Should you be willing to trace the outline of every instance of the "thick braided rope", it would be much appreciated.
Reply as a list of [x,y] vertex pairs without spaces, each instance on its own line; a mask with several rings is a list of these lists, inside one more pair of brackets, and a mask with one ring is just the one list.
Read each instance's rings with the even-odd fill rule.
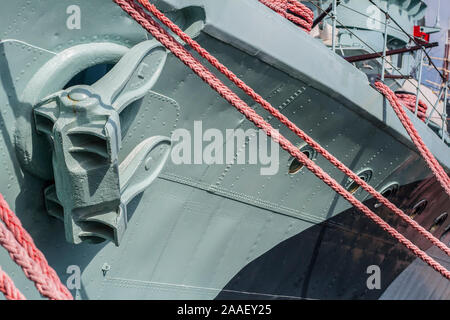
[[296,0],[258,0],[263,4],[282,16],[300,27],[307,32],[310,32],[312,27],[314,16],[313,12],[307,7],[301,3]]
[[[401,101],[411,112],[415,113],[416,96],[414,94],[400,93],[396,93],[396,95]],[[417,117],[423,121],[425,121],[426,117],[426,114],[428,107],[422,100],[419,100],[418,106],[418,110]]]
[[0,194],[0,218],[13,235],[17,241],[26,251],[28,256],[34,261],[39,264],[44,274],[52,281],[53,281],[63,297],[69,300],[73,299],[73,298],[70,292],[61,282],[56,272],[49,265],[44,255],[36,246],[31,236],[22,225],[19,219],[9,207],[2,194]]
[[19,289],[14,285],[14,283],[10,277],[3,271],[1,267],[0,268],[0,292],[2,292],[7,300],[26,300],[25,296],[21,293]]
[[[285,116],[240,79],[231,71],[222,64],[213,56],[185,33],[153,5],[146,0],[138,0],[140,4],[178,36],[204,58],[214,66],[217,70],[223,74],[238,87],[286,126],[300,138],[306,142],[329,161],[342,172],[348,176],[381,203],[399,216],[414,229],[436,246],[450,256],[450,248],[443,243],[392,203],[346,166],[298,127]],[[138,7],[134,7],[143,16],[146,14]]]
[[261,129],[284,149],[306,166],[311,172],[343,197],[393,237],[444,277],[450,280],[450,272],[432,258],[384,221],[358,200],[336,181],[332,178],[305,155],[287,139],[270,126],[264,119],[251,108],[204,66],[190,53],[155,21],[131,0],[112,0],[116,3],[151,34],[212,88],[257,126]]
[[6,249],[14,262],[21,267],[24,273],[29,280],[33,281],[37,289],[43,296],[53,300],[58,300],[63,299],[63,297],[53,282],[43,273],[41,268],[38,263],[34,261],[29,257],[27,252],[16,240],[13,235],[4,224],[0,222],[0,245]]
[[384,84],[380,82],[376,82],[375,87],[387,98],[398,117],[414,143],[418,149],[423,158],[436,177],[437,179],[448,195],[450,195],[450,179],[445,171],[432,154],[426,146],[406,113],[401,106],[399,100],[393,91],[389,87]]

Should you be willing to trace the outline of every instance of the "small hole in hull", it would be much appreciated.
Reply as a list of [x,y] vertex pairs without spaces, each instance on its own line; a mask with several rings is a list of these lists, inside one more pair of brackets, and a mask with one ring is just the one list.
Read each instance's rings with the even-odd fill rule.
[[[347,183],[345,187],[349,193],[353,194],[355,193],[361,188],[359,184],[351,179],[348,179]],[[372,176],[372,171],[373,170],[367,169],[358,174],[358,177],[362,179],[363,181],[368,182],[369,182]]]
[[435,219],[432,226],[431,226],[429,231],[432,232],[436,231],[447,219],[448,215],[446,211],[445,213],[443,213]]
[[[397,194],[399,187],[400,186],[396,183],[393,183],[385,187],[380,192],[380,193],[383,197],[387,199],[391,199]],[[378,208],[382,206],[383,205],[379,202],[378,202],[373,206],[376,208]]]
[[393,191],[390,189],[385,192],[381,194],[383,195],[383,196],[387,198],[388,198],[392,195]]
[[428,204],[428,201],[426,200],[420,200],[412,209],[412,211],[410,215],[409,215],[411,219],[414,219],[424,211]]
[[[295,174],[299,172],[304,166],[298,159],[294,158],[291,163],[289,169],[289,174]],[[301,151],[309,158],[311,158],[311,153],[308,151]]]
[[[354,194],[360,187],[357,183],[353,181],[349,186],[347,190],[352,194]],[[361,179],[365,181],[366,180],[362,177],[360,177]]]
[[450,241],[447,240],[450,240],[450,223],[444,230],[440,238],[440,240],[444,243],[448,242],[447,243],[447,246],[450,246]]

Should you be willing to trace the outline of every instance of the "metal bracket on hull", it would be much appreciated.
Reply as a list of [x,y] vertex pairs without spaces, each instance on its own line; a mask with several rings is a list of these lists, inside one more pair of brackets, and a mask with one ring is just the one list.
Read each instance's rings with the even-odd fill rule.
[[[438,42],[434,42],[432,43],[428,43],[421,45],[414,46],[409,48],[403,48],[390,50],[386,51],[385,55],[388,56],[405,53],[407,52],[411,52],[423,49],[424,48],[433,48],[438,46],[439,44]],[[383,52],[378,52],[374,53],[360,55],[344,57],[345,60],[351,63],[369,60],[381,58],[383,57]]]
[[126,54],[109,73],[91,86],[75,86],[47,97],[34,108],[34,118],[37,132],[48,137],[52,147],[52,161],[55,183],[45,190],[45,200],[48,213],[64,222],[67,240],[72,243],[79,243],[85,241],[96,242],[110,240],[119,245],[127,224],[126,205],[138,194],[145,190],[154,180],[162,169],[168,157],[171,143],[169,138],[160,136],[151,137],[143,141],[119,164],[118,156],[122,141],[120,121],[120,113],[133,102],[144,96],[157,80],[164,64],[167,54],[166,50],[154,41],[146,41],[137,45]]

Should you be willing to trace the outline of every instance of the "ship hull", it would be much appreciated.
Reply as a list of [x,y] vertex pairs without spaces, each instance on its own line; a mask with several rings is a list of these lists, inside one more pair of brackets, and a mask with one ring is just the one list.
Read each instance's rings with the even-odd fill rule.
[[[88,299],[371,299],[401,297],[395,283],[415,261],[416,257],[304,168],[294,174],[288,173],[293,158],[280,148],[277,174],[265,176],[260,174],[261,166],[244,164],[176,164],[170,160],[152,185],[128,205],[128,226],[119,247],[111,243],[73,245],[66,242],[63,223],[49,216],[45,207],[43,190],[52,183],[51,170],[37,170],[31,159],[21,159],[25,146],[16,137],[23,135],[28,120],[17,123],[17,104],[22,114],[31,114],[32,107],[24,104],[21,98],[33,74],[43,65],[65,50],[49,39],[33,46],[15,41],[0,43],[3,55],[1,66],[3,90],[0,98],[5,106],[0,125],[2,132],[3,194],[63,281],[70,280],[69,265],[81,268],[81,287],[72,291],[76,297]],[[356,173],[370,172],[369,183],[380,191],[393,184],[399,187],[390,199],[408,214],[414,214],[414,206],[426,199],[427,205],[414,218],[427,229],[433,228],[435,219],[450,209],[450,201],[410,142],[387,102],[371,87],[364,75],[298,29],[305,51],[293,56],[289,66],[277,52],[272,55],[254,50],[254,44],[242,43],[239,38],[215,25],[210,3],[203,12],[181,11],[181,21],[193,30],[196,40],[273,105]],[[151,91],[121,114],[123,142],[119,156],[121,161],[145,138],[159,135],[168,137],[179,127],[193,133],[195,122],[201,121],[203,130],[214,129],[225,134],[226,130],[253,129],[253,125],[169,53],[162,71]],[[105,1],[103,12],[121,18],[115,21],[95,23],[94,33],[105,36],[110,25],[115,24],[122,36],[114,43],[129,47],[148,37],[109,1]],[[429,249],[430,245],[362,191],[358,189],[354,195],[422,248]],[[21,291],[31,298],[40,298],[5,252],[0,251],[1,267],[12,275]],[[270,123],[297,146],[303,146],[303,142],[232,86],[234,90]],[[433,152],[448,163],[448,152],[441,148],[440,139],[420,122],[414,120]],[[346,187],[349,180],[322,157],[316,155],[315,162]],[[381,288],[371,289],[367,286],[368,268],[374,265],[381,269]],[[427,297],[441,299],[450,298],[448,285],[444,284]],[[449,242],[446,221],[432,230],[437,237]],[[33,55],[37,55],[36,62],[17,81],[18,66],[33,60]],[[258,5],[262,16],[269,17],[274,26],[287,23]],[[411,273],[413,277],[420,273],[441,277],[428,267],[419,264],[419,268]],[[253,138],[237,146],[235,156],[242,152]],[[179,1],[180,6],[199,5],[203,1]],[[91,6],[85,1],[75,1],[82,8]],[[229,11],[237,8],[237,1],[230,1]],[[88,40],[71,34],[79,43]],[[39,149],[34,154],[47,153],[47,149]],[[163,1],[171,7],[175,1]],[[448,257],[438,257],[447,264]],[[311,63],[316,70],[310,73]]]

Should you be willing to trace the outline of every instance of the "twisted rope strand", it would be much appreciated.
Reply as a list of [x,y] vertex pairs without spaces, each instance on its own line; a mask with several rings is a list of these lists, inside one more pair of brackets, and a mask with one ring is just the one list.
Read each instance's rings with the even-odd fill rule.
[[36,246],[31,236],[22,225],[19,219],[9,207],[2,194],[0,194],[0,218],[13,235],[17,242],[23,247],[30,258],[39,265],[43,272],[56,286],[61,293],[64,299],[72,300],[73,298],[70,292],[61,282],[54,269],[50,267],[44,255]]
[[4,247],[7,251],[14,262],[21,267],[25,275],[29,280],[33,281],[38,291],[44,296],[54,300],[62,299],[62,296],[55,286],[54,282],[49,279],[43,272],[39,264],[30,258],[27,252],[16,240],[13,235],[4,224],[0,222],[0,245]]
[[3,271],[1,267],[0,268],[0,292],[2,292],[7,300],[26,300],[25,296],[23,295],[17,287],[15,287],[14,283],[10,277]]
[[280,15],[297,25],[301,28],[307,32],[310,32],[312,27],[314,16],[313,12],[308,7],[301,3],[296,0],[257,0]]
[[0,218],[11,232],[17,241],[26,251],[28,256],[40,266],[44,274],[55,283],[55,284],[64,297],[64,299],[73,299],[73,298],[70,292],[61,282],[57,274],[49,265],[44,255],[36,246],[31,236],[22,225],[19,219],[9,207],[2,194],[0,194]]
[[[396,95],[400,100],[411,112],[415,113],[416,96],[414,94],[400,93],[396,93]],[[418,110],[417,117],[423,121],[425,121],[426,118],[426,114],[428,107],[422,100],[419,100],[418,106]]]
[[447,194],[450,196],[450,179],[445,171],[435,158],[428,148],[426,146],[406,113],[401,106],[399,100],[393,91],[387,86],[381,82],[376,82],[375,87],[387,98],[402,124],[411,138],[413,142],[416,146],[423,158]]

